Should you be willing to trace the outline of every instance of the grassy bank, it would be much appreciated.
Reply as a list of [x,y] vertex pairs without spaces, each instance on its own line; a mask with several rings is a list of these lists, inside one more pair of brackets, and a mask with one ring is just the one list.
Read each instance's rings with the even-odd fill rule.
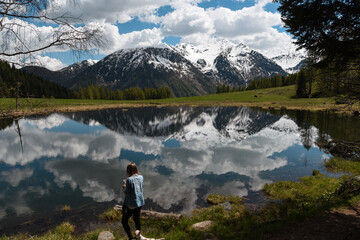
[[[263,189],[265,195],[274,200],[255,211],[250,211],[244,206],[240,197],[230,196],[209,195],[207,200],[211,206],[207,208],[193,210],[191,216],[185,216],[180,219],[165,218],[161,219],[155,219],[147,217],[142,218],[142,229],[145,236],[162,237],[173,240],[234,239],[272,239],[273,234],[287,232],[288,227],[295,226],[301,226],[303,221],[310,219],[325,211],[330,211],[335,208],[344,208],[358,204],[360,200],[360,180],[357,176],[360,172],[359,162],[336,158],[324,162],[328,171],[349,173],[338,178],[326,176],[315,170],[312,176],[306,176],[299,179],[301,181],[281,181],[265,185]],[[126,238],[120,224],[121,212],[111,209],[99,216],[103,221],[109,223],[108,227],[103,227],[81,235],[74,234],[75,226],[70,223],[66,222],[41,236],[30,236],[34,240],[67,239],[74,239],[95,240],[100,232],[106,230],[112,232],[117,239],[121,240]],[[202,231],[193,229],[192,224],[209,220],[214,222],[208,230]],[[1,240],[16,239],[14,240],[28,239],[29,235],[21,234],[12,237],[0,236]],[[315,224],[319,224],[320,229],[324,221],[318,223],[315,219]],[[339,223],[344,225],[348,223]]]
[[300,110],[323,111],[329,111],[343,113],[351,113],[356,110],[360,112],[360,104],[356,103],[350,107],[344,104],[335,104],[335,98],[322,98],[300,99],[292,98],[295,94],[295,86],[261,89],[248,91],[206,95],[193,97],[135,101],[133,100],[122,101],[108,100],[92,100],[70,99],[30,99],[32,100],[21,99],[18,112],[14,112],[15,104],[15,99],[0,99],[0,115],[5,116],[28,115],[30,114],[56,112],[94,110],[108,108],[136,107],[153,106],[176,106],[180,105],[203,106],[247,106],[267,108]]

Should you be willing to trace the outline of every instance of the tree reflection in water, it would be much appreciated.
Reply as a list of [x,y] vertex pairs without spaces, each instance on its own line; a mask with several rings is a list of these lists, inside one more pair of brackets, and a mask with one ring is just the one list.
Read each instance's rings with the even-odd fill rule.
[[270,112],[242,107],[172,107],[168,108],[150,108],[122,110],[118,109],[60,114],[53,114],[49,116],[0,121],[1,130],[0,135],[0,225],[6,222],[20,223],[27,217],[37,214],[49,215],[59,206],[67,204],[74,207],[93,202],[104,203],[122,201],[121,182],[125,177],[124,170],[129,161],[135,161],[145,178],[144,193],[146,197],[146,207],[163,211],[185,212],[197,207],[205,206],[206,195],[212,193],[245,196],[252,202],[259,199],[252,197],[267,182],[288,179],[294,180],[298,177],[311,174],[313,168],[325,172],[321,162],[329,156],[317,147],[316,141],[337,137],[350,138],[360,135],[359,129],[355,127],[359,119],[349,118],[341,118],[323,113],[297,112]]

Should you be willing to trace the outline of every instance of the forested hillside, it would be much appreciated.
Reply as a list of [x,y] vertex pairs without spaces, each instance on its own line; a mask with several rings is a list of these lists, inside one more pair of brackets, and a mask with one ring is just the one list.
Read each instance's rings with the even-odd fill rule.
[[44,97],[48,98],[52,97],[59,98],[76,98],[76,93],[73,91],[56,83],[45,80],[32,74],[30,74],[12,67],[7,63],[3,61],[0,61],[0,97],[16,97],[17,94],[19,98],[20,97],[33,97],[37,98]]
[[83,99],[92,99],[115,100],[135,100],[154,99],[169,98],[173,97],[173,93],[169,87],[157,88],[148,88],[142,89],[138,87],[129,88],[122,91],[118,90],[114,91],[107,88],[91,85],[85,88],[81,88],[76,92],[51,81],[45,80],[30,73],[11,67],[7,62],[0,61],[0,97],[5,97],[9,98],[14,97],[23,97],[42,98],[40,97],[52,98],[50,97],[65,99],[76,99],[74,98]]

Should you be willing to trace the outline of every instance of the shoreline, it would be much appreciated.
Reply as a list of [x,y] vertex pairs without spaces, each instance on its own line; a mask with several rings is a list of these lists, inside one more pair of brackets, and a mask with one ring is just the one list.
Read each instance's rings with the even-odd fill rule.
[[359,112],[360,107],[356,107],[350,110],[345,104],[338,105],[332,104],[324,104],[324,106],[319,106],[317,103],[312,106],[298,105],[292,105],[288,103],[264,102],[214,102],[210,101],[206,102],[195,102],[177,102],[159,103],[155,102],[133,103],[114,103],[94,105],[92,104],[86,104],[71,106],[57,106],[41,108],[29,109],[14,111],[0,112],[0,118],[6,118],[46,114],[68,112],[93,111],[107,109],[113,109],[120,108],[124,109],[129,108],[157,107],[157,108],[168,107],[178,107],[182,106],[199,107],[213,107],[217,106],[228,107],[251,107],[260,108],[266,110],[293,110],[317,112],[318,111],[327,112],[339,115],[352,116],[356,116],[354,112]]
[[0,98],[0,118],[28,116],[39,114],[49,114],[55,112],[64,112],[87,111],[115,108],[165,107],[178,106],[188,106],[192,107],[209,106],[255,107],[267,110],[283,110],[320,111],[349,116],[359,116],[360,108],[360,102],[353,102],[349,104],[345,101],[337,101],[336,97],[308,98],[294,98],[296,92],[295,85],[290,86],[252,90],[248,91],[213,94],[189,97],[161,99],[135,100],[100,100],[78,99],[18,99],[19,111],[14,112],[16,99],[12,98]]
[[[290,111],[295,110],[323,113],[328,113],[334,115],[342,116],[341,120],[350,119],[351,116],[356,123],[360,118],[354,118],[354,111],[359,111],[359,104],[357,104],[350,110],[346,106],[348,105],[337,105],[334,103],[319,103],[321,100],[312,105],[306,104],[300,105],[301,101],[277,102],[271,102],[267,101],[259,102],[247,102],[235,101],[231,102],[207,101],[180,101],[176,99],[169,99],[169,102],[155,101],[145,101],[141,102],[129,101],[130,102],[110,101],[106,102],[102,101],[69,101],[71,105],[62,104],[66,102],[62,100],[53,101],[51,100],[47,101],[47,106],[38,107],[31,110],[23,110],[16,112],[8,112],[11,113],[3,117],[0,110],[0,118],[22,117],[36,115],[66,112],[89,111],[93,111],[105,109],[119,109],[119,111],[125,111],[131,108],[143,108],[150,107],[159,108],[166,107],[187,106],[192,107],[211,106],[215,107],[219,106],[230,107],[252,107],[272,111],[283,114],[285,113],[292,114]],[[269,219],[265,218],[266,212],[263,212],[264,216],[255,214],[259,209],[249,209],[244,201],[242,200],[241,204],[234,203],[234,215],[228,216],[232,222],[234,219],[242,223],[238,218],[237,220],[238,214],[244,213],[252,219],[260,219],[264,225],[250,225],[252,228],[253,226],[262,227],[266,225],[272,226],[278,224],[279,221],[283,223],[292,219],[287,216],[281,216],[284,218],[279,220],[277,215],[273,213],[269,214]],[[189,217],[190,220],[197,219],[208,220],[209,215],[207,215],[210,208],[206,208],[195,210],[198,212],[193,216]],[[320,174],[316,174],[311,177],[306,176],[303,178],[313,181],[319,181],[319,185],[324,185],[321,181],[326,178]],[[296,196],[306,189],[287,181],[288,186],[291,186]],[[108,226],[101,220],[92,222],[88,224],[94,227],[94,232],[98,228],[102,228]],[[80,236],[85,238],[90,233],[84,229],[79,229],[77,225],[75,226],[80,230],[79,235],[75,231],[73,236]],[[311,201],[304,202],[307,204],[314,204],[314,210],[319,211],[326,206],[325,204],[317,209],[315,203]],[[314,219],[320,219],[315,215],[310,215],[310,225],[314,225]],[[283,205],[291,211],[295,211],[298,206],[287,205]],[[290,237],[280,231],[274,234],[279,235],[283,239]],[[67,213],[63,212],[59,213],[60,217],[65,217],[70,214],[74,209]],[[335,171],[342,169],[335,162],[332,165]],[[80,222],[81,226],[88,226],[87,221],[83,221],[79,220],[74,222]],[[221,216],[225,222],[226,218],[229,213],[225,211],[225,215]],[[302,233],[303,229],[295,229],[294,232]],[[219,210],[220,206],[218,207],[214,206],[211,211]],[[183,230],[180,223],[179,226],[174,226],[173,229],[178,228]],[[329,215],[327,212],[325,218],[320,220],[327,220]],[[275,196],[281,194],[280,192],[276,192],[272,195]],[[303,215],[300,211],[299,216],[306,216],[306,211]],[[281,186],[277,186],[275,190],[281,189]],[[315,190],[312,194],[316,195],[318,190]],[[55,228],[57,224],[54,224],[50,230]],[[41,235],[48,233],[45,230]],[[337,181],[342,184],[339,177]],[[296,204],[297,198],[292,202]],[[151,223],[149,223],[149,229],[151,229]],[[359,217],[360,215],[360,204],[359,206]],[[268,207],[269,212],[273,210]],[[326,210],[331,213],[333,210]],[[39,222],[34,220],[35,224]],[[335,203],[334,206],[339,207]],[[325,185],[329,184],[327,181]],[[233,198],[228,201],[231,202]],[[353,168],[352,166],[347,169]],[[225,223],[224,226],[228,227]],[[290,112],[284,112],[288,110]],[[302,207],[304,205],[298,205]],[[327,145],[332,146],[332,144]],[[287,189],[285,190],[291,192]],[[223,222],[218,223],[223,224]]]

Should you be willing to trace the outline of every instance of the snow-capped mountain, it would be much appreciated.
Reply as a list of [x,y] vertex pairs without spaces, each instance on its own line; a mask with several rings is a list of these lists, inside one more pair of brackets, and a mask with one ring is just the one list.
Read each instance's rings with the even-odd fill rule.
[[91,66],[97,63],[99,61],[95,60],[91,60],[91,59],[89,60],[83,60],[85,61],[75,63],[67,67],[63,68],[58,71],[59,72],[63,73],[67,75],[75,75],[79,73],[85,69],[86,69]]
[[215,43],[211,44],[196,46],[189,44],[179,44],[175,46],[169,46],[182,55],[198,67],[205,73],[209,71],[215,70],[214,63],[217,56],[223,51],[230,47],[237,46],[231,42],[227,41],[220,41]]
[[[251,135],[256,133],[266,127],[271,126],[281,118],[264,112],[256,111],[246,107],[241,108],[235,107],[196,107],[198,108],[187,107],[177,108],[173,107],[156,109],[146,108],[140,110],[136,109],[130,109],[125,113],[117,109],[109,109],[93,112],[71,113],[65,114],[74,120],[88,124],[92,122],[97,122],[118,133],[128,135],[160,137],[174,138],[180,140],[192,140],[196,139],[207,142],[224,143],[234,141],[240,141]],[[275,126],[279,129],[287,129],[286,127],[280,126]]]
[[80,74],[76,76],[77,81],[76,86],[79,87],[94,84],[100,86],[108,87],[114,89],[124,89],[137,86],[143,88],[155,87],[156,88],[169,86],[173,92],[175,96],[185,96],[198,95],[215,92],[215,84],[213,80],[205,75],[188,60],[181,55],[166,46],[162,48],[155,48],[151,47],[145,48],[123,49],[109,55]]
[[288,53],[290,54],[285,54],[277,56],[272,58],[272,60],[282,67],[284,70],[290,74],[295,73],[301,70],[302,67],[304,66],[305,56],[295,53]]
[[304,51],[293,49],[276,49],[278,50],[262,51],[261,53],[269,58],[275,62],[283,68],[287,73],[291,74],[296,73],[301,70],[301,69],[304,65],[306,57],[306,53]]
[[297,55],[281,55],[271,59],[243,44],[236,44],[224,40],[214,43],[205,45],[195,46],[188,44],[179,44],[175,46],[165,45],[161,47],[154,47],[123,49],[107,56],[98,62],[90,61],[84,61],[54,72],[44,68],[34,67],[28,67],[23,69],[46,79],[54,81],[68,87],[76,88],[88,86],[92,84],[110,88],[114,90],[134,87],[147,88],[156,88],[169,86],[173,92],[175,96],[188,96],[214,93],[217,85],[224,84],[235,86],[246,86],[252,79],[288,74],[275,61],[291,71],[297,70],[288,68],[297,62],[302,57]]
[[181,54],[196,66],[206,75],[216,79],[217,83],[228,84],[235,86],[243,86],[255,78],[268,77],[279,74],[285,75],[286,73],[283,69],[274,62],[261,54],[251,49],[247,46],[243,44],[235,44],[229,41],[224,41],[224,40],[215,43],[196,47],[189,44],[182,44],[176,45],[173,49]]

